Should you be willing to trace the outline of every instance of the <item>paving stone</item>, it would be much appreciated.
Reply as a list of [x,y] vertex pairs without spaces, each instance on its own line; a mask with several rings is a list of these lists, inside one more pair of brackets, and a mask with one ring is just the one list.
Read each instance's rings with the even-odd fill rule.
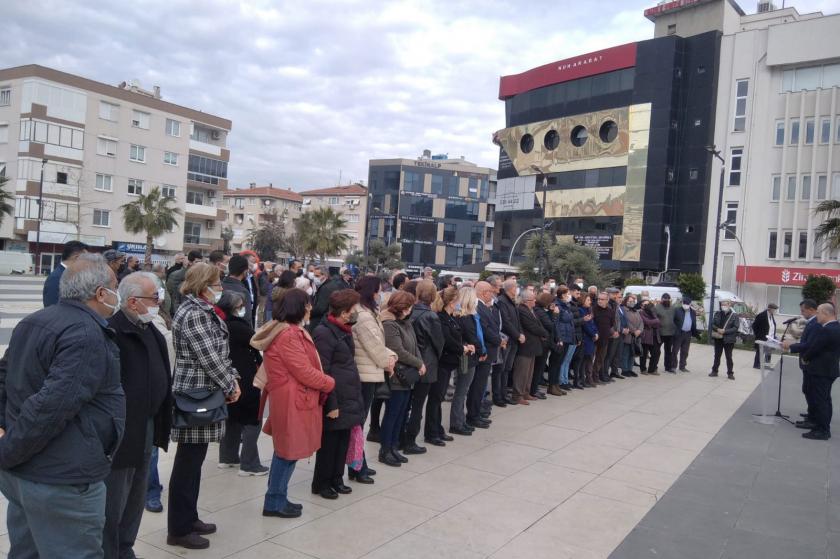
[[823,559],[825,555],[825,545],[813,545],[808,542],[798,541],[736,529],[726,543],[722,559]]
[[683,533],[676,533],[661,529],[645,526],[637,526],[608,558],[610,559],[669,559],[673,558],[688,559],[717,559],[720,555],[720,540],[699,538]]

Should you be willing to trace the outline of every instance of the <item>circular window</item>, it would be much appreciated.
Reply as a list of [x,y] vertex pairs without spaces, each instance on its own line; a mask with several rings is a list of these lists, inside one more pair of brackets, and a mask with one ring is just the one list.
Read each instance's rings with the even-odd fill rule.
[[520,141],[520,148],[521,152],[526,154],[532,152],[534,145],[534,140],[532,134],[524,134]]
[[588,138],[588,133],[585,127],[581,125],[577,125],[579,126],[574,127],[571,133],[570,139],[572,144],[577,147],[583,146],[586,142]]
[[608,120],[602,124],[599,130],[599,136],[602,142],[607,143],[612,143],[616,138],[618,133],[618,129],[617,125],[614,121]]
[[546,149],[552,151],[556,149],[559,145],[560,141],[560,136],[556,130],[549,130],[544,137],[544,145]]

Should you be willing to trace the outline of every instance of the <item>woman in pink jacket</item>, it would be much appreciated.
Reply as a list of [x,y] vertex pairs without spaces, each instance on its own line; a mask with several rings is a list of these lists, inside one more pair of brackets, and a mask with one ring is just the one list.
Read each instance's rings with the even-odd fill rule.
[[264,353],[264,364],[267,375],[266,391],[269,405],[269,415],[263,430],[272,437],[274,449],[262,516],[293,518],[301,516],[302,506],[288,501],[287,497],[288,485],[297,460],[309,457],[320,448],[322,428],[322,396],[332,391],[335,385],[334,379],[323,372],[316,348],[309,334],[302,326],[309,316],[311,308],[309,295],[299,289],[290,289],[273,309],[273,318],[290,326],[278,335]]

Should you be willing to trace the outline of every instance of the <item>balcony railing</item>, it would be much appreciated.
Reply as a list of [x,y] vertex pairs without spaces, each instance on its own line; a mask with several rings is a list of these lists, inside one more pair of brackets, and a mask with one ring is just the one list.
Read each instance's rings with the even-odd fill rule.
[[184,234],[184,244],[188,244],[202,246],[210,246],[214,244],[218,239],[206,238],[188,234]]

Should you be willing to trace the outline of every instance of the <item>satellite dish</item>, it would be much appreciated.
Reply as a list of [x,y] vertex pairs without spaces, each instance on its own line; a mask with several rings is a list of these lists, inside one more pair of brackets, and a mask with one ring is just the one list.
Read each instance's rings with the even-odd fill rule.
[[166,246],[167,240],[165,236],[161,236],[154,239],[154,245],[159,248],[162,248]]

